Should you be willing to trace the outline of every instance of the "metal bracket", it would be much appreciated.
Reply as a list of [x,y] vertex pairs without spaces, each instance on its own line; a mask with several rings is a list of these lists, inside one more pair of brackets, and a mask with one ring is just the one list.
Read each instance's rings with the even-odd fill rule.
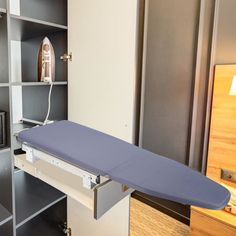
[[26,152],[26,160],[32,163],[33,163],[38,160],[41,160],[64,170],[71,173],[81,177],[82,178],[83,186],[84,187],[88,189],[92,189],[93,188],[98,184],[100,184],[100,177],[99,175],[95,175],[91,173],[69,164],[55,157],[43,152],[31,147],[26,144],[22,143],[22,150]]
[[129,187],[128,186],[123,184],[122,187],[122,191],[125,192],[129,190]]
[[93,180],[92,176],[89,174],[85,174],[87,173],[83,174],[83,178],[82,176],[83,182],[83,187],[88,188],[86,189],[91,189],[95,186],[96,186],[97,183],[94,183]]
[[72,53],[68,54],[64,54],[64,55],[60,57],[61,60],[65,62],[72,61]]
[[236,171],[234,170],[230,170],[222,169],[221,172],[221,179],[227,180],[229,181],[236,182]]
[[226,211],[232,214],[236,215],[236,206],[228,204],[229,205],[225,206],[224,210],[225,208],[225,212]]
[[70,229],[67,225],[67,222],[62,223],[64,224],[59,224],[59,227],[65,235],[70,236],[72,235],[71,228]]
[[26,152],[26,160],[30,162],[30,163],[34,163],[35,161],[39,160],[38,158],[34,156],[33,149],[28,146],[27,146],[23,144],[22,146],[22,150]]

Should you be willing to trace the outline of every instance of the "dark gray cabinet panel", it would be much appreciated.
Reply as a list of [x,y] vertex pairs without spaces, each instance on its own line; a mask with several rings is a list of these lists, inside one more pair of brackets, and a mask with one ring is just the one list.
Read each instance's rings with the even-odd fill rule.
[[142,137],[142,146],[154,152],[186,164],[188,163],[189,140],[189,135],[192,104],[192,96],[194,81],[196,54],[196,47],[197,43],[200,1],[196,0],[191,1],[185,0],[171,1],[173,0],[151,0],[149,4],[146,65],[145,84],[144,111]]
[[[145,54],[143,77],[143,84],[140,133],[140,145],[146,149],[180,162],[200,171],[202,166],[203,147],[204,143],[203,140],[205,128],[206,101],[207,95],[211,53],[211,46],[214,16],[215,0],[203,1],[205,0],[150,0],[146,17],[145,43],[144,47]],[[164,211],[180,220],[181,216],[184,223],[188,222],[189,212],[188,207],[183,205],[151,198],[136,192],[136,197],[144,199],[154,205],[159,209],[165,209]]]
[[[0,83],[7,83],[9,82],[8,77],[8,70],[7,61],[8,57],[7,42],[7,18],[6,14],[3,14],[0,18],[0,52],[1,56],[0,71]],[[1,9],[1,4],[0,7]]]
[[236,22],[236,16],[235,12],[236,6],[236,1],[234,0],[226,0],[228,1],[221,0],[219,3],[219,12],[218,19],[217,32],[216,49],[215,64],[225,64],[236,63],[236,26],[235,28]]
[[51,1],[45,0],[22,0],[20,1],[21,15],[34,18],[37,19],[55,23],[63,25],[67,25],[67,0],[49,0]]
[[[44,121],[45,118],[47,113],[48,107],[48,98],[49,86],[26,86],[22,88],[23,94],[23,116],[29,119],[31,119],[39,121]],[[54,120],[62,120],[67,119],[67,91],[64,86],[54,86],[52,90],[51,105],[51,110],[50,114],[49,119]]]
[[1,226],[0,227],[0,235],[7,236],[12,236],[13,234],[13,225],[12,220],[8,222]]
[[0,204],[4,207],[11,213],[12,211],[12,185],[11,160],[11,156],[10,149],[0,149]]
[[42,212],[42,209],[46,209],[50,207],[56,203],[54,202],[58,202],[65,197],[65,195],[42,181],[29,175],[22,171],[20,171],[14,174],[15,190],[17,198],[16,199],[16,227],[19,227],[36,216]]
[[25,224],[18,228],[17,229],[17,236],[48,236],[65,236],[65,234],[64,234],[59,226],[63,224],[64,221],[65,223],[67,218],[66,203],[67,205],[66,200],[65,198],[64,200],[60,201],[39,215],[35,217],[30,221],[26,222]]
[[7,87],[1,87],[0,85],[0,109],[1,111],[5,111],[6,113],[6,126],[7,142],[7,146],[9,146],[10,142],[10,116],[9,99],[9,88]]
[[197,103],[194,108],[196,112],[196,119],[195,130],[191,130],[190,144],[192,149],[189,156],[189,166],[194,169],[200,171],[204,172],[204,169],[202,169],[203,154],[204,146],[204,137],[206,114],[206,102],[208,89],[208,85],[210,66],[211,55],[212,41],[212,35],[214,18],[214,14],[215,0],[208,0],[206,1],[202,1],[203,7],[200,14],[201,14],[202,25],[199,25],[198,31],[199,29],[198,41],[199,49],[197,55],[199,62],[195,64],[198,70],[198,74],[195,78],[195,86],[194,97],[198,92],[198,97],[195,97]]

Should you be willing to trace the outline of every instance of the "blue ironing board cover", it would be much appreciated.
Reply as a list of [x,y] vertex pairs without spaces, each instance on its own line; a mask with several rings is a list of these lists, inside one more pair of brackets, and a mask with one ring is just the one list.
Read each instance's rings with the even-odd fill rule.
[[21,142],[24,142],[31,146],[54,156],[66,162],[98,175],[107,176],[111,179],[141,192],[154,196],[188,205],[192,205],[212,209],[221,209],[227,204],[230,198],[230,194],[228,190],[220,185],[197,172],[177,162],[153,153],[106,134],[84,126],[68,121],[60,121],[50,124],[25,130],[20,132],[18,137]]

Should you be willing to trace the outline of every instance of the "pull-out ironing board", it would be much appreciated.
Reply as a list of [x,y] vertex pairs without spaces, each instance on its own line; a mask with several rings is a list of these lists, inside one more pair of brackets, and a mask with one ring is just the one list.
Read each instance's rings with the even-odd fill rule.
[[61,121],[44,126],[30,129],[20,132],[19,136],[19,140],[34,148],[56,157],[74,166],[77,166],[96,175],[105,176],[129,187],[144,193],[189,205],[194,205],[211,209],[219,209],[224,207],[230,199],[230,193],[223,187],[209,179],[185,166],[176,162],[142,149],[113,137],[100,132],[69,121]]
[[15,156],[15,165],[29,174],[40,179],[61,191],[67,194],[67,223],[72,236],[84,236],[88,235],[95,236],[129,236],[129,215],[130,195],[134,190],[138,190],[147,194],[179,202],[185,204],[198,206],[213,209],[223,208],[229,200],[230,194],[225,188],[200,174],[181,164],[137,147],[113,137],[97,131],[69,121],[61,121],[39,127],[32,128],[19,133],[18,138],[22,144],[22,148],[27,153]]

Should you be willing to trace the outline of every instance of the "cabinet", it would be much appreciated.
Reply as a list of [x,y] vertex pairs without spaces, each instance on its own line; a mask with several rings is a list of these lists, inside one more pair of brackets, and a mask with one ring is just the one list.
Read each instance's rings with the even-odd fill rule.
[[[0,152],[0,235],[8,236],[17,235],[63,235],[62,230],[57,226],[66,221],[66,195],[36,178],[35,178],[14,167],[14,156],[22,152],[16,138],[18,132],[22,129],[36,125],[33,121],[42,122],[46,116],[48,105],[48,100],[49,84],[37,81],[37,57],[40,44],[45,36],[49,38],[55,50],[56,58],[56,78],[53,84],[53,88],[51,100],[52,104],[50,119],[55,120],[67,119],[67,63],[60,60],[60,56],[67,52],[67,0],[0,0],[0,54],[1,58],[0,69],[0,110],[6,112],[6,127],[7,145]],[[34,120],[30,122],[26,122],[26,120]]]
[[[36,178],[14,167],[14,157],[22,154],[21,147],[16,138],[19,131],[25,128],[32,127],[43,121],[47,113],[49,84],[37,81],[37,56],[40,43],[46,35],[49,38],[54,48],[56,56],[56,80],[53,84],[50,120],[56,120],[67,119],[67,103],[69,99],[69,119],[73,120],[121,138],[129,142],[135,142],[135,128],[137,124],[136,115],[138,108],[136,101],[138,93],[141,55],[139,49],[142,24],[142,1],[133,0],[129,1],[105,0],[99,2],[83,0],[76,1],[58,0],[0,0],[0,54],[3,59],[0,66],[0,109],[6,112],[7,147],[0,150],[0,192],[5,191],[0,196],[0,235],[8,236],[49,235],[63,235],[60,225],[67,221],[67,213],[71,229],[76,229],[77,223],[72,218],[79,212],[67,210],[67,202],[66,195]],[[117,233],[128,234],[129,198],[125,198],[120,204],[126,209],[126,213],[115,210],[117,218],[121,219],[122,229],[117,229]],[[69,51],[73,53],[69,69],[67,63],[60,60],[60,56]],[[72,209],[77,203],[68,198],[68,206]],[[68,76],[69,78],[69,97],[67,101],[67,92]],[[112,224],[104,218],[103,226]]]
[[0,235],[11,235],[13,231],[12,224],[13,226],[13,222],[12,191],[12,180],[11,161],[11,157],[10,150],[11,149],[8,148],[0,150],[0,164],[1,162],[0,169],[0,188],[1,192],[0,197]]
[[0,65],[0,110],[5,112],[6,116],[6,125],[5,130],[7,138],[6,147],[0,148],[0,235],[12,235],[13,231],[13,215],[12,190],[12,171],[10,141],[10,91],[9,82],[8,59],[9,53],[8,49],[7,28],[7,13],[6,7],[7,3],[5,0],[1,0],[0,3],[0,55],[2,59]]

